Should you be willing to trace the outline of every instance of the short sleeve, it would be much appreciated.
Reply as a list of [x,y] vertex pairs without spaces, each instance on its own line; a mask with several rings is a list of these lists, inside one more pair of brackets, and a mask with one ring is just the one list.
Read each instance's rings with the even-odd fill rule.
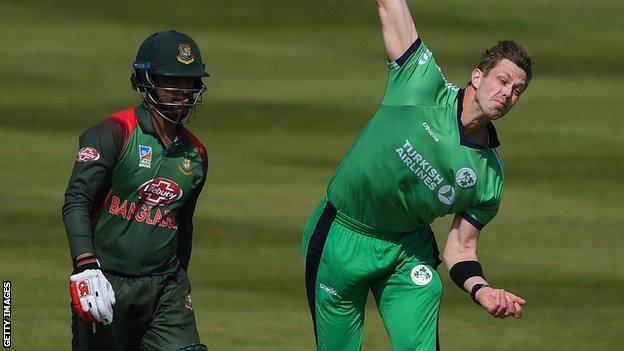
[[490,162],[485,182],[481,187],[479,198],[480,200],[477,205],[461,213],[462,217],[478,229],[480,230],[494,218],[498,212],[502,199],[504,184],[504,179],[502,162],[496,150],[492,148],[492,153],[496,158]]
[[419,37],[406,51],[402,56],[393,61],[388,61],[389,72],[387,84],[382,104],[396,106],[431,106],[442,105],[448,103],[450,99],[455,97],[454,93],[460,88],[446,80],[432,53],[422,41]]
[[473,225],[476,228],[480,230],[494,218],[498,212],[500,204],[500,198],[492,199],[492,200],[472,209],[468,210],[461,214],[463,218]]

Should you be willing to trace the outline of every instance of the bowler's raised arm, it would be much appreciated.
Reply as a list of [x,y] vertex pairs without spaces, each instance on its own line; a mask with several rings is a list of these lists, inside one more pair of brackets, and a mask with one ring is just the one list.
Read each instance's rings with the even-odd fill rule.
[[382,28],[382,33],[387,54],[390,60],[396,60],[403,54],[418,37],[416,29],[411,15],[409,9],[405,0],[377,0],[378,12]]

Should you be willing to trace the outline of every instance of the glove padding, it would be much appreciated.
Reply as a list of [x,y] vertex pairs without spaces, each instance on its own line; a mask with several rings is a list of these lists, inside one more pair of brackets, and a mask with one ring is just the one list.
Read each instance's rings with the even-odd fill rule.
[[114,292],[110,283],[99,269],[89,269],[79,273],[71,275],[69,285],[73,308],[79,317],[88,322],[99,322],[105,325],[112,323],[113,319],[113,306],[116,302]]

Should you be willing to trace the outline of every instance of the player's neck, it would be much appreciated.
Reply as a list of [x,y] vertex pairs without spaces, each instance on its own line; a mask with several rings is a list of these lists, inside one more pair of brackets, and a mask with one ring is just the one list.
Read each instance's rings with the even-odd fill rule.
[[490,120],[483,112],[475,98],[475,89],[470,85],[465,90],[462,106],[462,112],[460,119],[464,130],[465,136],[471,142],[483,145],[487,145],[489,141],[488,140],[489,133],[486,127]]
[[151,117],[154,128],[160,137],[165,147],[169,147],[172,143],[175,138],[177,132],[177,128],[178,128],[176,124],[166,120],[158,115],[155,116],[152,112]]

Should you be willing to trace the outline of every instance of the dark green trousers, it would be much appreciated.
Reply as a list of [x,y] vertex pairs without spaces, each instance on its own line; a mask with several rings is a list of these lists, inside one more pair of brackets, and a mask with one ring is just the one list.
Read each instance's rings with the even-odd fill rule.
[[82,321],[72,310],[72,349],[82,351],[91,350],[122,351],[149,350],[175,351],[191,345],[200,344],[192,305],[190,299],[190,286],[187,274],[180,268],[176,274],[141,277],[123,277],[107,273],[105,275],[111,284],[116,295],[116,304],[114,308],[113,323],[107,326]]

